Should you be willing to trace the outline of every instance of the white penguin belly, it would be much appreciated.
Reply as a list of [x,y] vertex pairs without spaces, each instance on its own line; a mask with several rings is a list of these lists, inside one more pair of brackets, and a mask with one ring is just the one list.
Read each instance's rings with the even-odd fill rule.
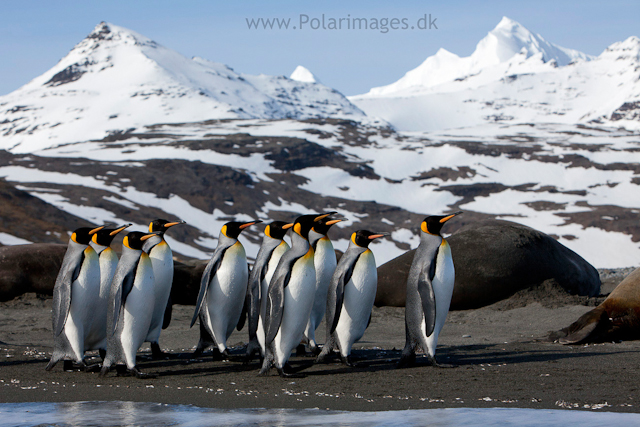
[[226,342],[239,321],[245,299],[248,280],[248,269],[244,247],[237,242],[226,250],[217,272],[210,282],[207,292],[206,301],[209,317],[209,327],[213,333],[216,344],[221,352],[226,349]]
[[280,369],[287,362],[293,349],[300,343],[303,337],[313,303],[316,282],[313,252],[312,250],[308,254],[296,261],[292,269],[289,284],[284,289],[284,306],[280,328],[274,340],[276,351],[276,364]]
[[289,245],[284,241],[275,248],[268,263],[266,274],[261,284],[260,293],[260,309],[258,321],[257,337],[263,356],[265,353],[265,338],[264,319],[266,316],[266,312],[268,289],[272,277],[283,254],[289,249]]
[[99,255],[100,275],[100,284],[98,300],[94,309],[92,326],[90,332],[86,334],[85,349],[87,350],[106,349],[107,341],[107,311],[110,286],[118,264],[118,258],[114,250],[108,247],[101,251]]
[[155,298],[153,289],[154,285],[154,278],[153,269],[149,257],[143,253],[139,261],[133,286],[126,299],[123,311],[121,312],[123,325],[120,337],[122,348],[126,363],[128,368],[131,369],[136,365],[136,353],[143,343],[148,332],[151,323]]
[[325,236],[318,241],[316,247],[317,248],[314,257],[314,262],[316,273],[316,288],[313,305],[309,321],[304,335],[309,339],[315,341],[315,331],[321,322],[326,312],[327,296],[329,286],[337,264],[335,251],[330,240]]
[[377,289],[377,272],[375,260],[372,252],[368,250],[361,254],[353,271],[351,279],[345,286],[343,304],[338,323],[336,327],[336,333],[339,347],[342,355],[346,357],[350,354],[352,345],[362,337],[368,325]]
[[453,261],[451,255],[450,247],[444,239],[439,250],[436,262],[436,273],[432,281],[436,303],[436,318],[434,331],[430,336],[426,336],[426,324],[423,318],[421,330],[427,344],[427,349],[423,349],[433,357],[435,355],[437,344],[439,334],[444,326],[449,309],[453,291],[455,279],[455,274]]
[[162,327],[165,311],[170,294],[173,280],[174,268],[172,252],[168,244],[164,240],[152,248],[149,254],[154,273],[155,283],[154,289],[155,301],[151,325],[145,341],[154,342],[158,342]]
[[98,256],[92,248],[89,247],[84,250],[84,258],[80,273],[76,280],[71,284],[71,302],[67,319],[65,326],[65,333],[70,343],[76,358],[80,361],[83,357],[85,349],[88,336],[91,332],[94,322],[93,314],[98,305],[100,285],[100,273]]

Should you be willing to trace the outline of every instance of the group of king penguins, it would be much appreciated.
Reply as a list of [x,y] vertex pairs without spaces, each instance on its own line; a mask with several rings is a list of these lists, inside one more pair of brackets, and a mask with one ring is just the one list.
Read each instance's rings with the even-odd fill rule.
[[[247,320],[249,339],[244,357],[245,364],[258,352],[262,361],[261,375],[266,375],[274,366],[282,377],[298,376],[287,365],[292,352],[305,353],[307,345],[319,364],[337,353],[343,363],[352,367],[351,348],[362,336],[369,325],[377,288],[377,267],[369,243],[388,234],[360,230],[353,232],[347,249],[338,262],[334,248],[327,234],[332,225],[344,220],[335,216],[336,212],[301,215],[293,223],[273,221],[266,225],[262,242],[253,266],[249,268],[245,251],[238,238],[243,230],[262,221],[228,222],[221,229],[217,246],[203,273],[191,327],[199,320],[200,337],[193,357],[199,357],[207,347],[213,347],[214,358],[228,358],[227,340],[235,329],[241,330]],[[158,219],[150,223],[148,233],[133,231],[124,236],[120,260],[110,246],[116,235],[131,225],[79,228],[73,232],[55,284],[52,314],[55,349],[46,370],[52,369],[58,361],[64,360],[65,370],[71,370],[73,360],[83,369],[94,370],[84,362],[85,351],[99,350],[102,361],[100,371],[103,376],[115,365],[118,374],[130,373],[140,378],[149,378],[155,375],[143,373],[136,367],[136,353],[145,341],[150,343],[153,358],[165,357],[159,345],[160,331],[169,325],[171,304],[170,296],[173,279],[173,259],[171,251],[163,236],[170,227],[183,223]],[[441,366],[434,360],[438,336],[444,324],[453,292],[454,268],[449,245],[440,233],[443,225],[461,211],[448,215],[426,217],[421,224],[421,239],[412,264],[406,286],[406,344],[399,363],[400,367],[414,364],[417,350],[422,348],[430,365]],[[322,347],[316,342],[315,332],[325,315],[326,341]],[[290,244],[284,239],[288,233]]]
[[98,350],[103,361],[101,373],[106,374],[114,363],[119,373],[130,371],[140,378],[149,377],[136,368],[136,353],[145,341],[150,343],[154,359],[163,356],[158,341],[162,328],[168,326],[171,305],[169,300],[172,286],[174,265],[172,253],[163,235],[171,227],[183,223],[157,219],[150,223],[148,233],[136,231],[128,233],[123,240],[120,259],[110,245],[116,235],[132,224],[127,224],[119,227],[103,226],[92,228],[83,227],[75,230],[72,234],[54,286],[52,316],[54,339],[54,350],[46,369],[51,370],[59,360],[64,360],[64,370],[71,370],[73,360],[86,370],[85,351]]

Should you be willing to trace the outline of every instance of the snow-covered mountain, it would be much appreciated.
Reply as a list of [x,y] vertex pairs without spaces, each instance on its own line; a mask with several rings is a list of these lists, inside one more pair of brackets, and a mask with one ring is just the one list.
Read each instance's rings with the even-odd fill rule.
[[386,120],[399,130],[414,131],[425,131],[473,126],[494,122],[515,124],[522,123],[595,123],[640,130],[640,39],[635,37],[613,44],[597,57],[592,57],[577,51],[557,46],[532,33],[516,22],[505,17],[487,36],[480,41],[470,57],[461,57],[442,49],[396,82],[386,86],[371,89],[368,93],[348,98],[369,115]]
[[133,31],[103,21],[50,70],[13,92],[0,98],[0,148],[10,149],[14,152],[30,152],[59,144],[103,138],[107,135],[158,123],[175,123],[219,119],[253,118],[276,119],[290,118],[301,119],[332,117],[362,119],[365,115],[337,91],[318,83],[290,79],[283,76],[249,75],[238,73],[226,65],[197,58],[189,59]]
[[[233,219],[291,220],[302,213],[337,211],[346,218],[329,232],[336,248],[345,250],[352,232],[359,229],[391,233],[371,246],[379,264],[417,246],[420,222],[427,215],[462,210],[466,213],[447,224],[446,233],[482,219],[498,217],[522,223],[551,234],[597,267],[624,267],[638,265],[640,258],[640,139],[637,132],[616,125],[638,123],[639,40],[635,37],[613,45],[595,59],[551,44],[506,18],[484,39],[470,58],[459,58],[443,51],[425,61],[424,69],[393,85],[353,99],[365,109],[385,112],[398,129],[459,127],[447,130],[400,132],[366,116],[337,92],[320,84],[311,73],[300,68],[290,78],[240,75],[224,65],[183,57],[133,32],[102,23],[50,71],[0,100],[0,149],[0,178],[0,245],[21,242],[67,242],[69,229],[90,224],[131,222],[140,231],[153,218],[182,219],[189,224],[171,230],[167,238],[177,256],[206,259],[216,245],[221,225]],[[240,236],[250,258],[257,254],[262,227],[254,226]]]
[[303,82],[312,83],[321,83],[319,79],[309,70],[299,64],[290,76],[290,79]]

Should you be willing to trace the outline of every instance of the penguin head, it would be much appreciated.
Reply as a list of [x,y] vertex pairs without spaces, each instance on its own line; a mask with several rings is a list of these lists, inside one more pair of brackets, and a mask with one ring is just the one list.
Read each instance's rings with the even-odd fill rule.
[[368,246],[374,239],[386,236],[389,233],[373,233],[367,230],[359,230],[354,232],[351,237],[351,241],[358,246],[364,248],[368,248]]
[[293,228],[294,232],[298,234],[304,238],[308,240],[310,231],[314,226],[317,223],[333,214],[337,212],[330,212],[323,214],[315,214],[303,215],[297,218],[294,223]]
[[440,236],[441,229],[444,223],[456,216],[463,213],[462,211],[459,211],[449,215],[439,216],[429,216],[425,218],[421,225],[421,230],[425,233],[433,235]]
[[91,239],[94,243],[103,246],[109,246],[117,234],[133,224],[129,223],[118,228],[108,227],[103,228],[94,234]]
[[252,225],[263,222],[259,220],[255,220],[257,221],[245,222],[246,223],[232,221],[224,224],[220,232],[225,236],[232,239],[237,239],[242,231]]
[[79,244],[88,245],[91,240],[93,235],[104,228],[106,226],[99,226],[101,227],[93,228],[85,227],[79,228],[74,231],[71,236],[72,241]]
[[123,240],[123,246],[133,250],[142,250],[143,244],[144,246],[144,241],[159,234],[156,232],[152,233],[148,233],[140,232],[134,231],[136,232],[131,232],[126,235]]
[[172,222],[162,219],[156,219],[149,224],[149,233],[158,232],[162,235],[171,227],[177,225],[184,224],[187,222],[183,221]]
[[271,237],[269,238],[275,239],[282,240],[286,234],[289,228],[293,227],[293,223],[288,223],[281,221],[274,221],[267,225],[264,232],[266,236]]
[[339,222],[343,221],[343,219],[332,219],[329,217],[325,217],[314,223],[312,229],[317,233],[324,235],[326,235],[331,227],[333,225]]

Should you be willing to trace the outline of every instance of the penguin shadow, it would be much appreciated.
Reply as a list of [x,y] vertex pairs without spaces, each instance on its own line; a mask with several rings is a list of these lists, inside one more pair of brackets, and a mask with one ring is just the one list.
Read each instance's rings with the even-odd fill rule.
[[0,362],[0,368],[5,367],[24,365],[44,364],[42,366],[46,366],[48,359],[31,359],[29,360],[20,360],[6,361]]
[[360,372],[375,372],[395,369],[400,358],[401,351],[394,349],[353,349],[351,353],[351,360],[355,366],[348,366],[343,363],[338,353],[334,351],[323,363],[313,363],[312,368],[307,374],[315,376],[342,374],[350,374]]
[[252,369],[250,365],[244,364],[244,350],[231,349],[228,357],[214,358],[212,351],[206,351],[195,358],[192,352],[169,353],[170,358],[163,360],[147,360],[139,365],[146,370],[153,370],[161,377],[184,375],[198,376],[224,374],[238,372],[243,372]]
[[[452,364],[458,366],[470,366],[484,364],[513,364],[560,361],[560,360],[573,359],[578,360],[582,358],[605,356],[627,353],[635,353],[631,350],[611,351],[594,353],[590,352],[578,352],[566,347],[560,347],[556,348],[551,346],[536,349],[536,348],[517,346],[517,348],[509,348],[499,344],[492,344],[486,345],[477,344],[473,345],[439,348],[436,357],[438,361]],[[534,343],[526,343],[530,345]]]

